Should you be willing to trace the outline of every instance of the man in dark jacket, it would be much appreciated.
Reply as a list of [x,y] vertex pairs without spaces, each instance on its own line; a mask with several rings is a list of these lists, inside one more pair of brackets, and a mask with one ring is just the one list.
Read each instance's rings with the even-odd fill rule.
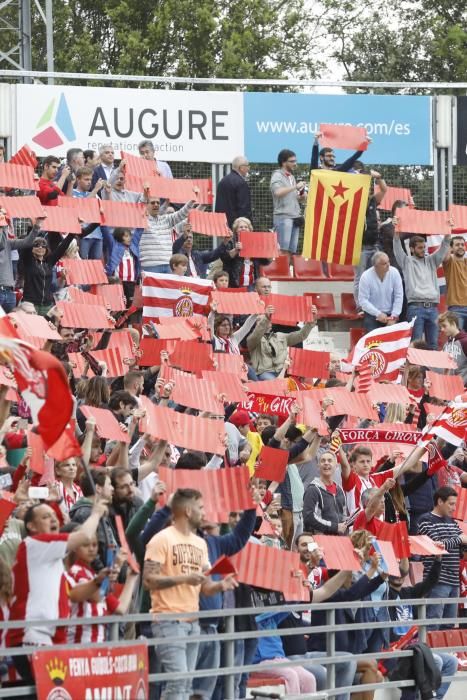
[[346,529],[345,521],[347,512],[345,495],[341,486],[334,481],[334,476],[337,466],[336,458],[333,453],[326,451],[319,456],[319,476],[310,483],[305,492],[303,509],[304,527],[306,531],[318,532],[326,534],[344,534]]
[[172,248],[173,254],[182,253],[188,258],[188,268],[185,276],[205,278],[207,271],[207,265],[212,262],[219,259],[225,248],[223,242],[216,248],[212,250],[201,251],[193,249],[193,236],[191,224],[187,221],[184,226],[182,235],[174,241]]
[[249,164],[246,158],[241,155],[233,159],[231,172],[222,179],[217,186],[215,206],[215,211],[226,214],[229,227],[232,227],[233,222],[239,217],[245,217],[252,221],[251,197],[250,188],[245,178],[249,171]]

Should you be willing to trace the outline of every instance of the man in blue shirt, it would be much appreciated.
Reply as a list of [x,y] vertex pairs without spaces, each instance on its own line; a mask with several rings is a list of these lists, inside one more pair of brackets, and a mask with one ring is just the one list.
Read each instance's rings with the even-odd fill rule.
[[403,288],[402,281],[399,271],[395,268],[390,266],[389,258],[386,253],[376,252],[372,259],[372,267],[365,271],[360,278],[358,298],[358,304],[364,313],[364,327],[368,331],[395,324],[398,320],[402,309],[403,297]]

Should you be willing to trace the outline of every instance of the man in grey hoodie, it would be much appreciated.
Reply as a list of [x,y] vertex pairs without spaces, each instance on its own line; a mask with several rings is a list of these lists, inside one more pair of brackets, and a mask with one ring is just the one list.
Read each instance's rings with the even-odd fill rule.
[[400,238],[400,233],[396,230],[394,234],[393,245],[394,255],[403,275],[407,300],[407,321],[415,320],[412,335],[412,340],[420,340],[424,334],[429,349],[437,350],[439,330],[437,322],[440,295],[437,277],[437,267],[441,265],[449,249],[451,234],[445,235],[439,249],[430,255],[426,255],[426,243],[424,238],[420,236],[413,236],[409,242],[410,255],[405,255]]
[[347,516],[346,499],[342,487],[333,480],[337,467],[336,456],[327,450],[319,456],[319,476],[314,479],[307,488],[304,495],[303,512],[304,527],[305,531],[327,534],[344,534],[346,530],[345,520]]
[[465,385],[467,382],[467,332],[459,329],[459,318],[455,312],[447,311],[439,316],[438,322],[441,331],[445,333],[447,337],[447,341],[442,349],[449,354],[457,363],[457,367],[456,374],[460,375]]

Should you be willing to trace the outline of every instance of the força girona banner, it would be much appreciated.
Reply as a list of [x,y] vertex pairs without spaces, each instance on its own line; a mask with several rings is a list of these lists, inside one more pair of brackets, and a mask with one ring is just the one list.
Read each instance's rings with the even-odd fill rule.
[[50,650],[36,652],[33,656],[33,664],[38,700],[149,700],[147,645],[143,644],[134,644],[116,647],[101,646],[97,649]]
[[[101,144],[112,142],[118,158],[121,150],[137,154],[138,143],[144,139],[152,140],[159,160],[192,162],[229,163],[236,156],[244,154],[253,163],[275,163],[281,148],[294,149],[300,163],[309,163],[313,139],[321,123],[346,124],[364,127],[372,142],[364,157],[366,163],[407,165],[428,164],[432,162],[431,132],[431,97],[421,96],[346,95],[241,92],[237,91],[159,90],[132,88],[106,88],[68,85],[62,86],[24,84],[11,87],[11,112],[14,117],[13,147],[17,149],[27,142],[39,156],[56,155],[63,157],[68,149],[74,147],[97,150]],[[340,163],[350,154],[340,149],[337,156]]]

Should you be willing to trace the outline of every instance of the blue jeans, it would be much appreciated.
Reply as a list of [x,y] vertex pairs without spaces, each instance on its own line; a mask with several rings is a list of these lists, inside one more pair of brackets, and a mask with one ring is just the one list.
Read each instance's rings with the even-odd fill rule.
[[80,242],[79,249],[81,258],[85,259],[94,260],[101,260],[103,255],[103,243],[102,239],[90,238],[83,238]]
[[363,246],[361,251],[360,262],[358,266],[354,266],[354,297],[357,308],[359,308],[358,297],[359,282],[362,275],[371,265],[371,259],[374,254],[379,249],[375,246],[367,247]]
[[8,313],[13,310],[16,306],[16,296],[13,290],[7,289],[4,287],[0,287],[0,305],[6,313]]
[[454,305],[448,307],[448,310],[454,312],[458,316],[459,322],[459,330],[467,330],[467,307],[463,306],[458,306]]
[[287,251],[293,254],[297,252],[299,233],[299,227],[294,224],[292,218],[277,217],[273,217],[273,227],[278,235],[279,246],[281,251]]
[[[444,604],[441,602],[439,603],[427,605],[427,619],[440,618],[455,618],[457,615],[457,603],[448,603]],[[437,583],[431,590],[427,597],[428,598],[454,598],[459,596],[459,586],[440,583]],[[436,624],[428,627],[429,630],[446,629],[452,628],[454,624],[442,625]]]
[[[215,637],[208,641],[200,643],[196,665],[196,670],[209,670],[209,674],[205,677],[201,678],[195,678],[193,682],[193,693],[203,696],[203,700],[210,700],[214,691],[217,681],[217,677],[212,669],[218,668],[220,664],[220,654],[221,646],[219,641]],[[217,625],[205,625],[201,627],[201,634],[210,635],[217,635]]]
[[258,380],[262,381],[265,380],[276,379],[278,375],[276,373],[270,372],[264,372],[259,375],[257,375],[258,379]]
[[437,306],[425,307],[416,303],[409,303],[407,306],[407,322],[416,317],[412,333],[412,341],[421,339],[423,335],[430,350],[437,350],[438,346],[439,327],[437,323],[438,315],[438,311]]
[[[234,662],[235,666],[246,665],[251,665],[256,652],[257,644],[257,639],[253,639],[235,640]],[[235,698],[246,698],[246,687],[249,675],[249,672],[235,675]]]
[[386,324],[379,322],[376,318],[365,312],[364,313],[363,325],[366,331],[370,331],[375,329],[380,328],[386,327]]
[[[343,687],[352,685],[353,683],[357,668],[357,663],[352,657],[352,653],[341,651],[336,651],[334,655],[347,657],[346,660],[336,664],[335,683],[336,687]],[[317,691],[322,690],[327,688],[327,670],[328,666],[313,665],[304,667],[315,676],[317,688]],[[323,651],[309,651],[304,656],[294,655],[289,656],[290,659],[314,659],[327,657],[327,652]],[[335,696],[336,700],[349,700],[351,693],[345,693]],[[321,685],[323,680],[321,668],[325,670],[324,681],[325,685]]]
[[[176,637],[180,638],[179,642],[172,642],[165,645],[156,646],[156,656],[162,666],[162,671],[168,673],[181,673],[195,670],[199,643],[190,643],[186,640],[191,636],[201,633],[198,622],[165,621],[167,622],[154,622],[152,626],[153,636],[158,639]],[[167,681],[165,685],[164,700],[189,700],[191,694],[192,680],[178,679]]]
[[171,272],[170,266],[167,263],[166,265],[144,266],[143,267],[143,272],[155,273],[159,273],[170,274]]

